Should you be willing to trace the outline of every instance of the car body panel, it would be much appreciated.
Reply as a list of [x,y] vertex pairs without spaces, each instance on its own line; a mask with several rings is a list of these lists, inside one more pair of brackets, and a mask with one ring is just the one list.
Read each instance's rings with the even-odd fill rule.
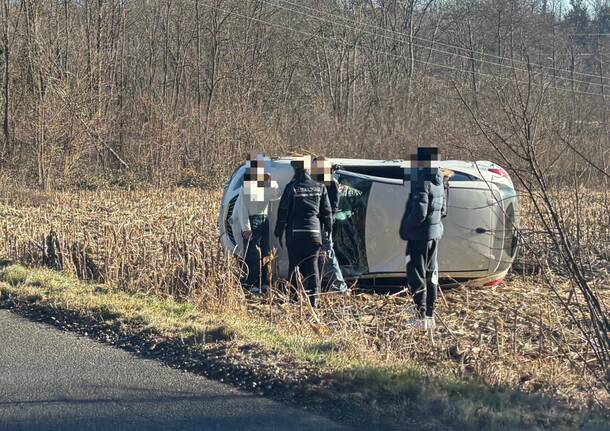
[[395,272],[405,268],[405,256],[406,242],[400,239],[398,232],[400,223],[405,207],[410,188],[408,182],[398,185],[379,182],[374,182],[369,200],[366,229],[367,254],[369,265],[369,272],[376,273]]
[[[443,221],[445,232],[439,248],[439,268],[441,277],[463,280],[492,280],[496,277],[503,277],[512,263],[516,250],[515,230],[518,220],[518,211],[516,193],[509,177],[486,172],[489,167],[500,168],[491,162],[442,161],[440,167],[460,172],[460,181],[450,181],[448,215]],[[364,170],[384,172],[385,168],[409,168],[409,162],[348,159],[331,159],[331,163],[342,166],[335,174],[337,178],[350,179],[355,187],[361,189],[361,196],[355,195],[350,198],[342,196],[339,208],[351,212],[346,221],[336,220],[334,232],[335,250],[346,278],[391,278],[404,276],[406,242],[399,239],[398,230],[409,190],[409,182],[391,178],[362,174],[348,171],[358,166]],[[222,243],[228,252],[243,255],[243,242],[238,226],[230,212],[243,183],[244,165],[236,170],[225,189],[219,220]],[[282,190],[291,179],[293,174],[289,158],[270,160],[266,168]],[[282,277],[287,276],[288,264],[287,251],[281,248],[272,233],[270,239],[271,246],[278,249],[277,269]],[[279,201],[272,201],[269,210],[271,233],[275,225]],[[507,208],[512,213],[507,217]]]
[[492,211],[494,204],[491,191],[483,184],[470,183],[466,184],[450,183],[450,192],[447,217],[443,219],[444,229],[444,235],[439,248],[439,269],[445,272],[454,273],[465,272],[488,271],[490,267],[491,250],[494,234],[495,219]]

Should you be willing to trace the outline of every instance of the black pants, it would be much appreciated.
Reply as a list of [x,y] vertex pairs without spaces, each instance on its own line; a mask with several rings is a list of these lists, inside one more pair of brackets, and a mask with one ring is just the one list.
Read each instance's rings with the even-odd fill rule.
[[291,238],[287,241],[287,245],[289,257],[289,280],[292,286],[297,286],[296,268],[298,268],[302,277],[304,289],[308,295],[311,303],[314,307],[317,306],[320,289],[320,279],[318,263],[319,253],[321,246],[320,239],[309,235],[303,235],[293,234]]
[[251,287],[260,287],[260,284],[268,284],[268,265],[262,265],[262,260],[270,254],[269,237],[269,224],[267,216],[261,215],[257,215],[249,217],[252,233],[250,239],[246,243],[246,253],[245,260],[248,267],[248,275],[246,280],[246,284]]
[[410,257],[407,267],[407,281],[414,299],[417,309],[421,316],[433,316],[437,294],[438,278],[438,265],[437,260],[438,240],[414,240],[408,242],[407,249],[407,253]]

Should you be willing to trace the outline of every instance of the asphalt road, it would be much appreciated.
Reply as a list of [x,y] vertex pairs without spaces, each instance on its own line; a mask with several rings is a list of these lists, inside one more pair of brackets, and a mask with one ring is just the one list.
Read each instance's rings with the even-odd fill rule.
[[259,397],[251,395],[203,377],[169,368],[153,360],[142,359],[122,350],[18,316],[6,310],[0,310],[0,431],[46,431],[127,430],[282,430],[344,430],[348,429],[327,419]]

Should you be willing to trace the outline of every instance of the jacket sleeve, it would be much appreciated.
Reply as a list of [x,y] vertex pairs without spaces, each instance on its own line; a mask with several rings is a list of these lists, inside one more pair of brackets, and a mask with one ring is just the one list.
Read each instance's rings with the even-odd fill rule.
[[403,215],[400,222],[399,231],[399,235],[402,240],[408,240],[407,235],[408,228],[407,224],[408,214],[411,203],[411,195],[409,195],[409,197],[405,206],[405,211],[404,209]]
[[330,202],[331,208],[333,215],[338,211],[339,202],[340,198],[340,192],[337,181],[333,178],[328,188],[328,197]]
[[270,195],[269,197],[269,201],[275,201],[279,200],[281,196],[281,192],[278,185],[277,181],[272,181],[270,185],[269,190]]
[[409,219],[410,219],[410,226],[416,227],[422,224],[425,220],[428,215],[429,196],[428,192],[417,192],[414,197],[415,198],[412,206]]
[[426,191],[418,192],[411,193],[407,202],[400,227],[400,235],[401,239],[406,240],[408,230],[411,229],[416,228],[424,222],[428,214],[428,209],[429,197]]
[[326,186],[322,186],[322,194],[320,202],[319,217],[322,225],[323,231],[327,232],[332,235],[332,217],[333,213]]
[[449,187],[449,180],[447,177],[443,177],[443,182],[444,194],[443,205],[441,211],[441,217],[444,218],[447,216],[448,212]]
[[289,215],[291,211],[294,189],[291,182],[285,188],[282,194],[280,201],[275,229],[274,230],[274,235],[281,238],[284,233]]
[[234,208],[234,217],[236,217],[236,220],[241,231],[243,232],[251,230],[248,207],[245,194],[242,187]]

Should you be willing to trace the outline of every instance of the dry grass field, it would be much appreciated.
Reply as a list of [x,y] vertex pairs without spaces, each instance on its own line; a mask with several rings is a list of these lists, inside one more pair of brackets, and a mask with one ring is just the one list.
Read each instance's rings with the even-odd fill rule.
[[[408,297],[391,293],[375,294],[356,290],[347,296],[325,295],[320,309],[314,311],[303,302],[294,304],[287,302],[279,290],[266,297],[252,297],[240,288],[233,262],[223,254],[218,245],[217,216],[220,194],[191,189],[44,193],[5,188],[0,193],[0,255],[34,267],[44,263],[43,240],[51,231],[56,232],[64,273],[103,284],[113,291],[151,293],[191,304],[202,312],[241,321],[240,328],[265,327],[251,338],[268,348],[316,365],[325,372],[348,373],[355,369],[382,370],[375,380],[385,391],[402,369],[416,369],[430,376],[456,381],[482,383],[491,387],[547,396],[577,410],[593,405],[610,406],[608,395],[588,373],[581,360],[594,361],[579,332],[562,307],[561,300],[579,301],[569,294],[568,283],[559,275],[553,276],[554,290],[550,289],[532,263],[524,273],[512,272],[504,285],[491,288],[458,287],[444,290],[439,299],[438,317],[439,325],[434,343],[405,325],[405,308],[411,303]],[[608,225],[599,230],[584,222],[569,228],[584,229],[582,237],[598,265],[591,270],[594,283],[607,307],[610,303],[608,268]],[[553,252],[539,236],[528,205],[525,201],[521,223],[531,246],[522,250],[521,259],[534,261],[532,254]],[[604,197],[599,195],[599,205],[591,206],[590,221],[608,218],[603,211]],[[574,211],[574,206],[568,202],[562,211]]]

